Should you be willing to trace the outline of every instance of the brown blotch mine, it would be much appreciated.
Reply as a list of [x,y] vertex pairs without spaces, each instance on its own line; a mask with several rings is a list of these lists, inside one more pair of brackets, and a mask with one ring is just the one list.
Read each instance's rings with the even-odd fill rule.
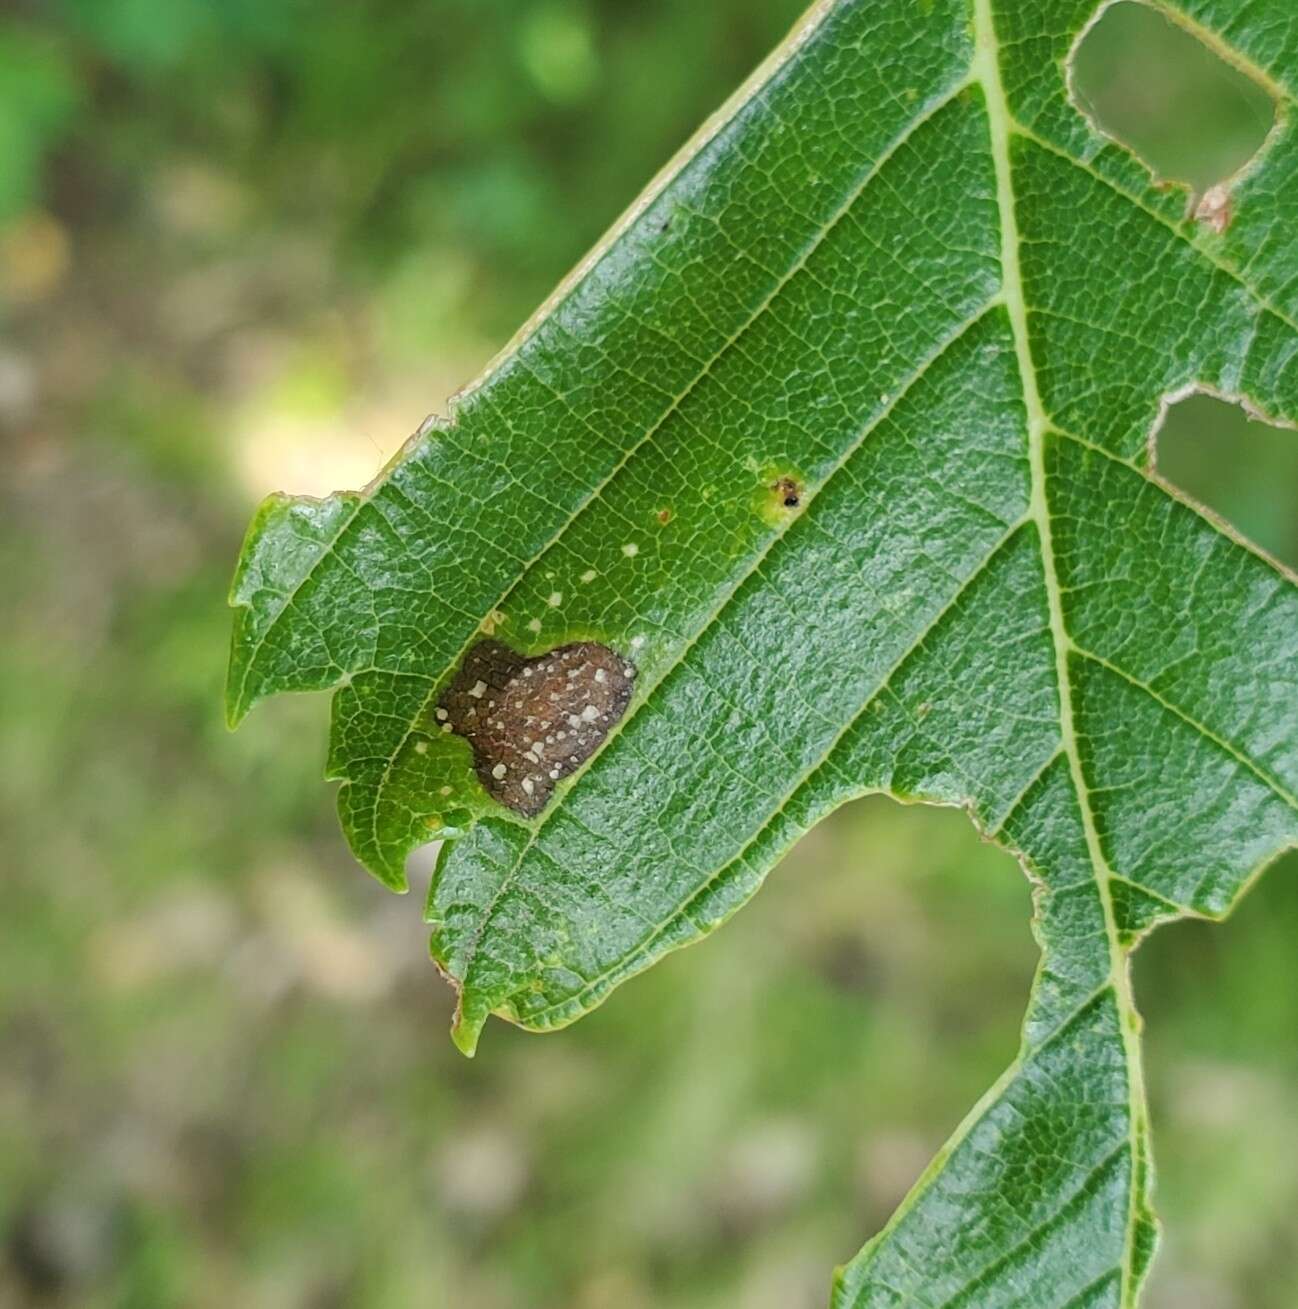
[[470,649],[435,711],[439,722],[471,743],[478,777],[492,798],[516,812],[532,818],[548,804],[557,782],[577,769],[599,747],[630,704],[636,668],[604,644],[580,641],[529,659],[494,639],[482,639]]
[[802,489],[799,483],[791,477],[785,476],[776,480],[770,488],[776,495],[783,507],[790,509],[798,508],[801,503]]

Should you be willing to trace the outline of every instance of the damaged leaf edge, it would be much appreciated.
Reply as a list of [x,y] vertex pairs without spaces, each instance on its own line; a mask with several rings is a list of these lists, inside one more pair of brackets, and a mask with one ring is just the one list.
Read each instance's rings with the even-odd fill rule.
[[[479,375],[447,399],[448,417],[430,415],[361,491],[343,490],[322,497],[275,492],[264,499],[255,511],[241,547],[227,601],[235,613],[224,696],[226,725],[232,730],[268,695],[286,693],[278,688],[247,694],[247,682],[267,635],[320,560],[329,554],[360,508],[385,484],[394,469],[425,443],[454,428],[458,409],[474,394],[490,382],[567,297],[607,255],[693,159],[706,148],[813,35],[839,1],[816,0],[791,29],[786,37],[698,128],[490,361]],[[295,507],[312,508],[350,502],[351,510],[339,523],[269,623],[249,642],[243,631],[251,605],[240,591],[264,541],[273,514],[282,517]],[[348,684],[345,672],[328,682],[297,693],[331,690]],[[471,641],[450,662],[452,668],[460,663]]]
[[[1235,193],[1239,186],[1263,166],[1265,158],[1277,140],[1288,130],[1295,95],[1233,47],[1179,9],[1160,0],[1103,0],[1077,33],[1063,62],[1067,102],[1083,119],[1087,127],[1104,147],[1115,147],[1136,162],[1149,176],[1151,186],[1158,191],[1182,193],[1185,203],[1183,221],[1220,239],[1228,230],[1233,219]],[[1135,147],[1105,128],[1075,82],[1076,60],[1079,50],[1106,14],[1120,3],[1136,3],[1159,14],[1166,21],[1192,37],[1212,55],[1260,88],[1272,102],[1272,124],[1253,153],[1233,173],[1199,192],[1189,182],[1161,175]]]

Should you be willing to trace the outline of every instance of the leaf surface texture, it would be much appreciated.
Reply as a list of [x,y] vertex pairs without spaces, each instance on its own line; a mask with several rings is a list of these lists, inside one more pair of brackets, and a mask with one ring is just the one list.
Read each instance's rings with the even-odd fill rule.
[[[961,1126],[891,1222],[835,1279],[835,1306],[1105,1309],[1133,1304],[1154,1247],[1148,1122],[1127,956],[1153,924],[1187,914],[1224,916],[1258,869],[1298,838],[1298,593],[1293,578],[1157,480],[1151,436],[1166,397],[1196,385],[1239,398],[1279,422],[1298,420],[1298,149],[1294,110],[1298,15],[1288,0],[1179,0],[1165,9],[1273,93],[1279,122],[1259,160],[1233,186],[1233,221],[1223,233],[1188,216],[1185,194],[1158,188],[1130,153],[1097,135],[1069,98],[1066,64],[1095,0],[840,0],[822,5],[699,135],[442,423],[426,425],[368,490],[318,501],[272,496],[251,527],[232,590],[231,721],[275,691],[335,688],[330,764],[345,833],[360,862],[397,890],[413,847],[447,836],[429,902],[434,957],[460,991],[455,1038],[468,1051],[493,1011],[538,1031],[570,1023],[655,959],[708,933],[749,898],[783,852],[830,809],[866,792],[961,807],[1033,877],[1042,957],[1017,1060]],[[438,704],[478,643],[489,638],[529,659],[573,643],[598,642],[634,668],[630,706],[534,818],[507,808],[482,785],[469,741],[437,717]]]

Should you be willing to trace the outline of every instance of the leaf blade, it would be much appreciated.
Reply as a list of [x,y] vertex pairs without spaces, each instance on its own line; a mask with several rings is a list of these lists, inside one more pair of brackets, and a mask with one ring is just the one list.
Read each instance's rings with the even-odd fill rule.
[[[1264,159],[1237,183],[1241,218],[1224,234],[1196,227],[1125,152],[1102,141],[1073,107],[1061,64],[1089,17],[1090,3],[838,2],[819,5],[786,51],[652,190],[444,426],[417,437],[318,553],[263,531],[249,540],[262,590],[236,585],[267,637],[244,657],[239,694],[338,682],[330,766],[348,839],[370,871],[403,890],[406,853],[432,835],[448,835],[429,897],[433,956],[460,991],[454,1038],[470,1054],[490,1012],[541,1031],[573,1020],[663,954],[708,934],[754,893],[783,850],[835,805],[867,791],[964,807],[982,831],[1014,852],[1036,885],[1041,962],[1018,1059],[964,1124],[887,1228],[838,1277],[834,1304],[1133,1305],[1154,1248],[1149,1132],[1128,953],[1151,926],[1184,913],[1222,917],[1269,858],[1298,839],[1298,589],[1286,575],[1157,482],[1150,434],[1167,397],[1193,384],[1240,396],[1274,418],[1298,418],[1298,280],[1285,270],[1283,184],[1298,160],[1293,116],[1283,111]],[[529,656],[575,640],[605,641],[639,668],[632,708],[533,822],[501,811],[475,782],[469,747],[429,713],[468,649],[485,633]],[[1284,40],[1261,41],[1280,0],[1254,0],[1242,17],[1208,0],[1168,7],[1290,98],[1279,73]]]

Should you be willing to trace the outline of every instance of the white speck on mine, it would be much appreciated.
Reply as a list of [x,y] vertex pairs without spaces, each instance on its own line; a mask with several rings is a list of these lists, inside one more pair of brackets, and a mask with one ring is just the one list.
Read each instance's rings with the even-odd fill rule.
[[446,722],[449,716],[447,709],[438,707],[435,712],[435,716],[439,722]]
[[481,698],[484,694],[487,688],[487,684],[479,679],[469,691],[468,694],[475,698]]
[[503,763],[497,763],[492,769],[492,776],[498,780],[504,778],[507,772],[507,766]]

